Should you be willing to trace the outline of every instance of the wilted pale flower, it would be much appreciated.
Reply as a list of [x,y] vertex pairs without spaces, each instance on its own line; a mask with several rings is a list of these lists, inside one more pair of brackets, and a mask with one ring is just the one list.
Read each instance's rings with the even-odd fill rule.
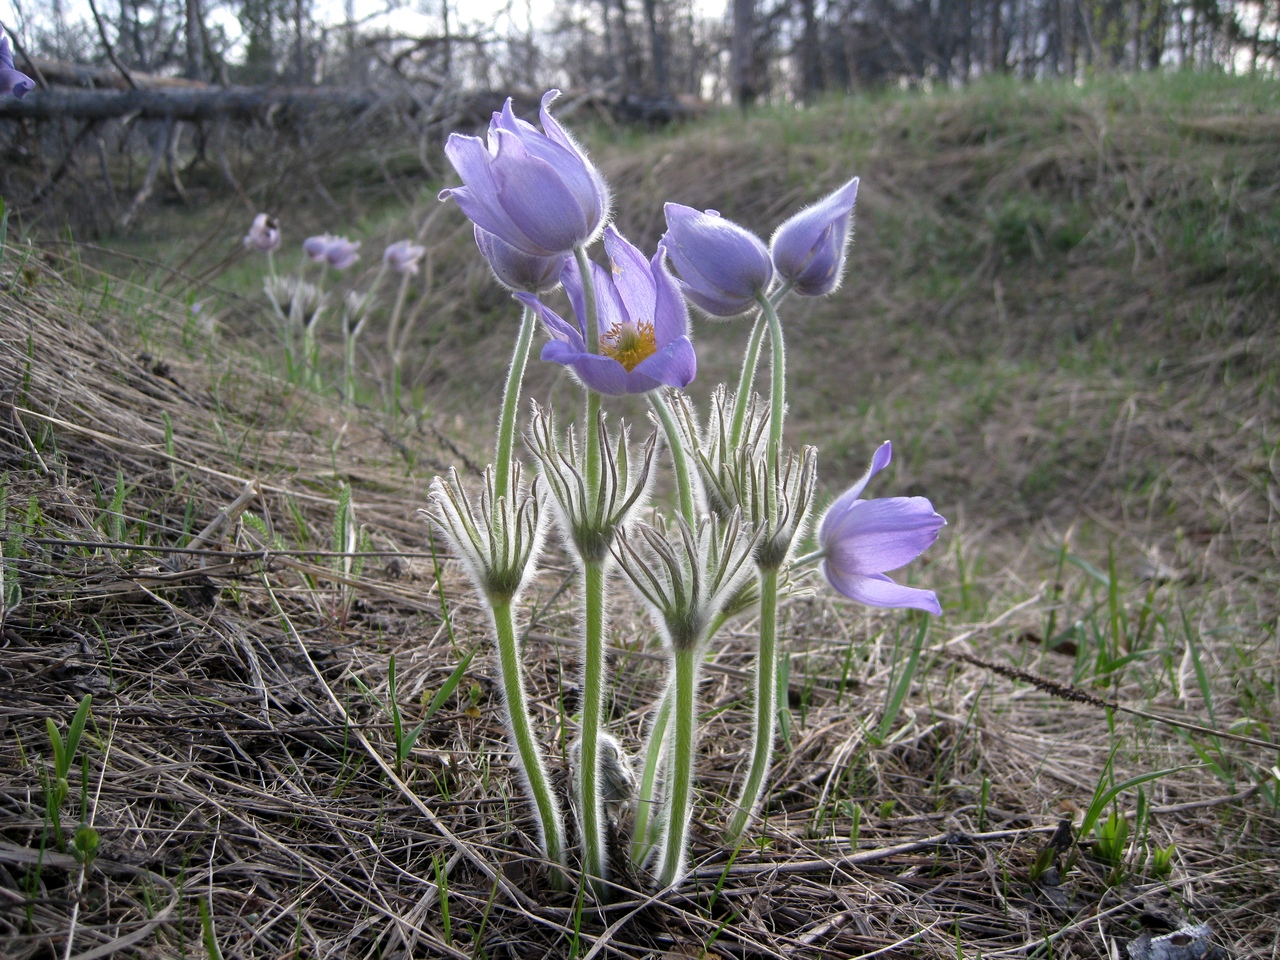
[[567,255],[560,254],[549,257],[536,256],[522,252],[495,235],[475,225],[474,234],[478,248],[489,264],[497,280],[509,289],[537,294],[548,292],[559,286],[561,269]]
[[15,68],[13,54],[8,37],[0,35],[0,91],[12,93],[17,99],[22,99],[36,86],[32,79]]
[[886,441],[876,452],[867,473],[831,504],[821,522],[818,534],[823,573],[834,588],[849,598],[870,606],[895,608],[910,607],[941,615],[941,608],[934,591],[898,585],[884,574],[911,562],[934,542],[946,520],[935,512],[930,500],[922,497],[902,497],[868,500],[859,499],[869,479],[890,463],[892,453],[891,444]]
[[357,252],[361,242],[353,242],[344,237],[338,237],[328,234],[308,237],[303,243],[304,252],[313,261],[327,264],[340,271],[349,268],[360,258]]
[[822,200],[790,218],[777,229],[771,241],[771,255],[778,274],[791,285],[795,292],[803,296],[823,296],[831,293],[839,286],[844,268],[848,243],[852,233],[852,217],[860,179],[856,177]]
[[419,262],[425,254],[425,247],[413,244],[411,240],[401,240],[390,245],[385,249],[383,257],[384,263],[395,272],[403,274],[416,275],[419,271]]
[[744,228],[722,218],[714,211],[701,212],[693,208],[668,202],[665,206],[667,231],[662,240],[676,270],[680,290],[694,304],[712,316],[724,318],[736,316],[756,306],[757,297],[766,293],[773,279],[774,269],[768,250],[760,239]]
[[543,258],[566,253],[594,238],[606,220],[609,202],[607,185],[595,167],[547,109],[560,92],[552,89],[543,96],[540,113],[544,133],[514,115],[510,98],[490,123],[488,140],[452,133],[444,149],[465,186],[443,190],[439,199],[453,198],[473,223],[526,254]]
[[255,218],[252,225],[243,240],[244,246],[249,249],[265,252],[273,251],[279,247],[281,242],[281,233],[278,220],[265,213],[260,213]]
[[587,343],[585,293],[576,260],[566,259],[561,277],[576,316],[576,323],[567,322],[532,295],[517,292],[516,297],[537,312],[552,338],[543,349],[541,359],[569,366],[588,388],[601,393],[613,395],[648,392],[664,385],[682,388],[694,379],[697,361],[688,333],[688,312],[674,281],[663,265],[664,254],[661,246],[651,262],[611,227],[605,233],[605,249],[611,263],[611,271],[590,262],[596,296],[600,353],[591,353]]

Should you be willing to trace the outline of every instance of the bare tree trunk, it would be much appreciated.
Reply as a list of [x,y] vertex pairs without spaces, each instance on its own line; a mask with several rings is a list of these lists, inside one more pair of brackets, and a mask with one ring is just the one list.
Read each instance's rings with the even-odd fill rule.
[[633,91],[638,85],[640,71],[637,59],[636,50],[630,30],[626,0],[616,0],[619,36],[623,68],[622,75],[626,90]]
[[184,73],[187,78],[195,80],[203,79],[204,70],[203,57],[203,43],[200,0],[185,0],[185,37],[186,67]]
[[618,75],[617,65],[614,50],[611,13],[611,0],[601,0],[601,10],[603,23],[605,54],[605,58],[610,74],[609,79],[616,79]]
[[667,72],[665,41],[659,25],[657,13],[658,7],[657,0],[644,0],[644,10],[649,32],[650,50],[655,91],[661,96],[666,96],[669,91]]
[[805,101],[811,101],[824,87],[822,67],[819,44],[819,31],[815,8],[817,0],[801,0],[803,23],[803,31],[801,43],[801,55],[803,94]]
[[754,16],[755,0],[733,0],[733,27],[731,52],[733,97],[738,106],[745,109],[753,104],[758,94],[758,89],[755,76],[754,49]]

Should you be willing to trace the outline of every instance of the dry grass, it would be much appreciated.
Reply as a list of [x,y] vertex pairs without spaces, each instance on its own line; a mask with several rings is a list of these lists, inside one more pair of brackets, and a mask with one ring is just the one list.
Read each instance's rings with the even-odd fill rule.
[[[621,864],[616,902],[601,911],[545,889],[528,812],[509,768],[484,620],[453,565],[437,563],[417,512],[428,478],[446,462],[484,459],[486,416],[395,423],[370,410],[351,411],[266,375],[235,343],[216,342],[190,324],[185,306],[87,275],[60,259],[0,267],[0,450],[5,495],[3,633],[0,643],[0,956],[209,956],[208,932],[224,957],[609,957],[1108,956],[1138,934],[1207,919],[1234,956],[1274,956],[1280,910],[1274,732],[1278,720],[1276,330],[1259,320],[1275,287],[1235,290],[1232,275],[1170,288],[1173,256],[1115,271],[1112,251],[1079,246],[1073,262],[1010,252],[998,216],[951,289],[934,289],[923,266],[954,248],[908,242],[931,219],[944,236],[974,208],[946,213],[945,196],[980,196],[979,180],[1099,177],[1088,138],[1013,163],[964,115],[929,128],[954,150],[875,160],[910,117],[866,136],[861,231],[848,294],[796,313],[795,434],[822,441],[827,483],[857,472],[870,436],[902,438],[887,492],[927,492],[952,520],[947,540],[915,577],[942,592],[949,616],[931,625],[909,694],[883,739],[877,729],[917,624],[817,596],[791,601],[782,633],[790,656],[789,737],[776,759],[766,820],[735,855],[721,844],[726,798],[747,754],[750,620],[731,625],[706,669],[693,884],[658,896]],[[607,159],[628,209],[644,209],[645,190],[723,188],[698,200],[763,227],[844,171],[814,147],[778,145],[753,167],[734,166],[731,138],[715,163],[673,162],[690,183],[663,182],[655,153],[705,155],[726,132],[710,128]],[[526,649],[538,723],[561,791],[568,793],[562,729],[574,695],[572,572],[554,555],[531,593]],[[1113,753],[1112,779],[1170,769],[1117,802],[1142,839],[1118,883],[1087,836],[1037,879],[1033,864],[1059,823],[1087,807]],[[619,586],[612,724],[630,748],[637,746],[662,674],[649,629]],[[100,854],[86,873],[59,847],[44,803],[51,760],[46,717],[64,729],[84,693],[93,693],[93,718],[61,814],[68,831],[84,816],[101,834]],[[387,665],[396,654],[399,703],[411,725],[469,651],[479,650],[458,690],[431,716],[401,775],[395,773]],[[360,569],[330,554],[338,486],[348,484],[373,548]],[[476,379],[501,362],[500,333],[429,362]],[[741,328],[719,327],[702,335],[708,376],[731,370]],[[180,549],[257,481],[249,512],[209,534],[200,550]],[[1110,318],[1077,340],[1071,291]],[[1149,853],[1173,844],[1172,872],[1157,877]],[[759,189],[771,204],[739,213],[733,199]],[[1100,205],[1118,181],[1104,176],[1084,194]],[[875,399],[846,414],[850,381]],[[530,390],[543,396],[556,386],[539,370]]]

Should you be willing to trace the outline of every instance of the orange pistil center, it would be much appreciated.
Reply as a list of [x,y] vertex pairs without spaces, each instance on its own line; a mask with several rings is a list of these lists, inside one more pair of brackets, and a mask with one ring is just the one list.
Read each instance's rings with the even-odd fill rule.
[[629,372],[633,371],[637,365],[655,353],[657,349],[653,323],[648,322],[625,322],[614,324],[601,338],[601,353],[616,360]]

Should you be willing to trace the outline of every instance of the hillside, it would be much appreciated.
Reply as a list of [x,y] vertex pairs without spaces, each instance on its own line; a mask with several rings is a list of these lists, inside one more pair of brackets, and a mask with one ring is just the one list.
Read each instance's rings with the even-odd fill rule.
[[[833,298],[787,305],[792,443],[817,444],[823,501],[861,474],[875,445],[892,438],[895,463],[876,483],[881,495],[927,495],[950,524],[910,581],[939,591],[946,615],[933,621],[849,604],[822,587],[784,607],[786,710],[765,821],[736,852],[720,845],[726,807],[748,746],[752,615],[731,623],[706,666],[693,851],[696,882],[657,898],[623,865],[618,900],[603,912],[544,887],[531,817],[508,764],[487,626],[462,573],[418,515],[431,477],[456,463],[472,481],[485,460],[518,312],[490,280],[456,208],[434,203],[439,178],[347,171],[281,210],[289,251],[306,232],[351,232],[374,265],[383,241],[417,233],[431,250],[400,386],[390,380],[380,313],[362,342],[355,404],[342,403],[339,331],[321,329],[318,387],[285,363],[261,294],[262,263],[239,252],[244,207],[222,198],[200,211],[166,209],[110,252],[10,230],[0,269],[0,526],[4,540],[0,608],[0,955],[591,957],[1112,956],[1128,942],[1203,921],[1231,957],[1269,954],[1280,930],[1280,775],[1277,764],[1280,550],[1280,86],[1255,79],[1177,75],[1031,88],[992,82],[961,93],[898,93],[707,121],[654,134],[604,127],[580,131],[614,189],[619,228],[645,249],[661,235],[664,200],[715,209],[761,233],[856,173],[862,178],[849,274]],[[571,566],[554,551],[528,597],[525,654],[555,781],[568,793],[566,742],[576,678]],[[636,750],[663,673],[651,629],[618,587],[612,727]],[[696,403],[737,370],[747,324],[699,322]],[[535,360],[526,392],[572,416],[572,383]],[[94,696],[81,748],[59,766],[58,749],[86,692]],[[99,844],[87,870],[73,858],[82,821]],[[404,757],[396,749],[400,715],[423,732]],[[643,425],[642,404],[610,407]]]

